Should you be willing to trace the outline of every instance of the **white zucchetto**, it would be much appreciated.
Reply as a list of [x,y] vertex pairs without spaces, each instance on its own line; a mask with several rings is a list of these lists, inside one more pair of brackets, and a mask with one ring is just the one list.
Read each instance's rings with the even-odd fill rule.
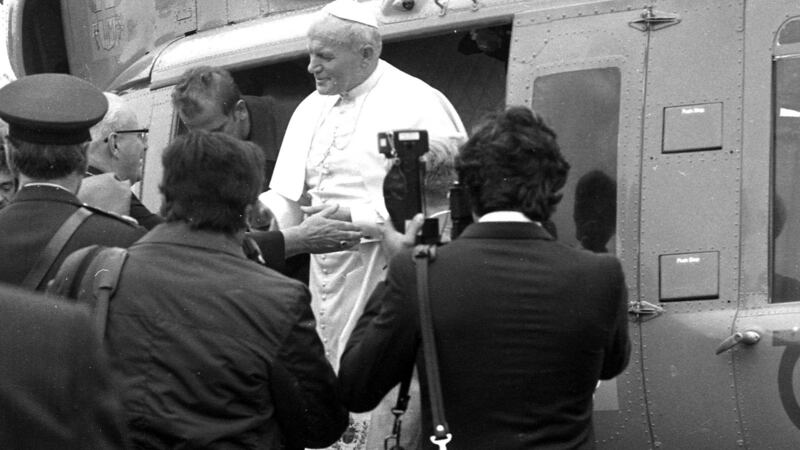
[[354,0],[335,0],[324,7],[321,11],[341,19],[356,22],[374,28],[378,28],[378,23],[373,10],[367,6],[360,3]]

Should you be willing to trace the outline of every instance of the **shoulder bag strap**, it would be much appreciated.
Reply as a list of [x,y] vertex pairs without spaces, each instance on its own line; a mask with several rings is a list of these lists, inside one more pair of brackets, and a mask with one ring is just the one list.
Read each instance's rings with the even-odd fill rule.
[[80,226],[92,214],[87,208],[79,207],[61,226],[53,236],[45,247],[37,260],[23,281],[22,286],[32,290],[36,290],[42,282],[44,278],[67,243]]
[[84,275],[88,269],[89,265],[93,262],[95,257],[104,247],[97,245],[92,245],[77,250],[66,257],[60,266],[54,278],[48,282],[46,289],[48,295],[66,298],[76,301],[82,294],[80,291],[81,285]]
[[83,278],[81,292],[89,299],[79,298],[79,301],[88,303],[92,306],[95,328],[101,343],[104,339],[108,316],[109,303],[117,288],[122,269],[127,257],[127,249],[115,247],[110,247],[102,250],[90,265]]
[[420,318],[420,326],[430,403],[433,420],[433,429],[434,433],[430,438],[431,442],[438,446],[440,450],[445,449],[452,437],[446,422],[441,387],[441,381],[439,377],[438,358],[435,344],[433,324],[429,294],[428,268],[429,262],[435,259],[435,246],[429,245],[418,245],[414,250],[414,260],[416,268]]

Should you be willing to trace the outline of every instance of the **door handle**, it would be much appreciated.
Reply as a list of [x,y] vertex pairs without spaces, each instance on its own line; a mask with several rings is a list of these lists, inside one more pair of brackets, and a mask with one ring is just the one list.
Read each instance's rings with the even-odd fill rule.
[[753,329],[749,329],[742,332],[737,332],[722,341],[717,348],[715,354],[718,355],[734,347],[739,344],[753,345],[760,341],[762,332],[759,330]]

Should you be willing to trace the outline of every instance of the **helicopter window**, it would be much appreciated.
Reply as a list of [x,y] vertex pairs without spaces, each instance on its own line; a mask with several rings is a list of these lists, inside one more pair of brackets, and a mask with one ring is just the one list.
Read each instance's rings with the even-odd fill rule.
[[800,42],[800,19],[796,19],[788,22],[782,27],[779,33],[778,38],[778,45],[784,45],[791,44]]
[[616,175],[620,100],[620,72],[618,68],[600,68],[560,73],[537,78],[534,83],[533,108],[543,116],[557,134],[562,153],[572,167],[563,191],[563,197],[551,221],[559,240],[568,244],[581,247],[596,252],[615,252],[615,242],[617,202]]
[[800,301],[800,241],[796,238],[800,232],[800,185],[796,181],[800,173],[800,107],[800,57],[777,59],[774,64],[774,95],[775,115],[774,119],[772,229],[772,275],[771,296],[773,302]]

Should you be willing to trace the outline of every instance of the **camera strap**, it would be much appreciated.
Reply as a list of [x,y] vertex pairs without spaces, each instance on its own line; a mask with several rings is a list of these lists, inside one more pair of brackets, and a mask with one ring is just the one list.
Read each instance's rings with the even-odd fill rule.
[[426,374],[433,422],[433,435],[429,437],[433,444],[437,445],[440,450],[446,449],[452,437],[446,422],[438,363],[438,358],[436,349],[429,292],[428,269],[429,263],[435,259],[436,245],[417,245],[414,249],[413,255],[416,268],[420,318],[420,325]]
[[403,450],[401,443],[402,420],[402,416],[407,409],[410,398],[409,392],[411,380],[413,373],[413,366],[402,380],[398,392],[397,400],[395,405],[391,411],[394,416],[394,420],[391,433],[384,440],[384,450]]

